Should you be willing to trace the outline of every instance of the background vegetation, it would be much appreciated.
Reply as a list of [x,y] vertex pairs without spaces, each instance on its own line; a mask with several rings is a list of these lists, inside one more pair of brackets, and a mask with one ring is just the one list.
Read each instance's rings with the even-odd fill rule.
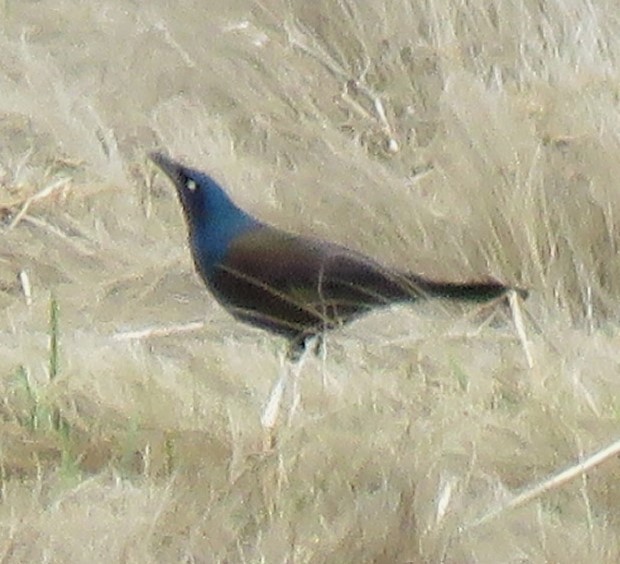
[[[106,2],[4,0],[0,5],[0,520],[0,557],[3,562],[616,562],[620,559],[619,466],[615,456],[558,484],[544,481],[564,469],[618,440],[620,266],[616,223],[620,208],[619,18],[615,3],[574,0],[372,2],[279,0]],[[225,181],[235,199],[254,214],[288,229],[335,240],[394,264],[435,277],[458,280],[491,276],[532,289],[524,314],[532,367],[507,309],[457,308],[437,302],[379,312],[328,337],[326,358],[310,359],[301,376],[302,408],[279,432],[277,449],[263,453],[259,414],[277,373],[282,341],[234,322],[212,301],[193,272],[175,192],[144,157],[152,148],[163,148]]]

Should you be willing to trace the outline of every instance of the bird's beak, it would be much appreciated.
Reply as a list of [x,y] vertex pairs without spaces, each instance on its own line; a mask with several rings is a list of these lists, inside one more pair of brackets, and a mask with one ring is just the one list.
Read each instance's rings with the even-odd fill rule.
[[172,181],[177,188],[180,188],[183,184],[183,176],[182,174],[183,166],[163,153],[159,152],[150,152],[149,157]]

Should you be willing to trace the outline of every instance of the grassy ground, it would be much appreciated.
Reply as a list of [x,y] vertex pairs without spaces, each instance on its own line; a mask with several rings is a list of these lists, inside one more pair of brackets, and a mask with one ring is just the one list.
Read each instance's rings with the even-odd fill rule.
[[[0,3],[0,303],[0,557],[3,562],[617,562],[620,558],[620,492],[616,451],[620,413],[618,310],[620,275],[617,232],[620,131],[619,92],[620,22],[613,2],[411,2],[197,1],[151,3],[6,0]],[[532,289],[524,314],[532,367],[507,309],[462,308],[436,302],[379,312],[328,336],[326,358],[310,359],[301,377],[303,407],[280,431],[276,450],[262,453],[259,414],[279,369],[280,340],[236,323],[211,300],[192,271],[181,214],[172,189],[145,159],[152,148],[164,148],[224,181],[237,201],[260,217],[294,231],[339,241],[389,263],[447,280],[491,276]],[[612,449],[583,469],[578,464],[610,444]],[[554,482],[545,481],[568,467],[574,472]]]

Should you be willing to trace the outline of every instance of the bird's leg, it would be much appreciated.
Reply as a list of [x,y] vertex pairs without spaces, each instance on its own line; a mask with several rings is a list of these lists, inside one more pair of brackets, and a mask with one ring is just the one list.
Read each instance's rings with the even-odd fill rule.
[[330,327],[326,324],[323,328],[323,332],[316,335],[316,339],[313,346],[315,355],[321,359],[321,371],[323,392],[326,392],[328,388],[337,386],[336,378],[330,377],[326,369],[327,355],[327,334]]
[[323,332],[316,334],[312,339],[308,339],[307,343],[310,345],[316,357],[320,355],[325,356],[326,340],[326,328],[324,328]]
[[309,336],[303,333],[296,336],[289,342],[289,346],[286,355],[287,360],[293,363],[298,362],[304,354],[306,349],[306,342]]
[[284,353],[278,354],[279,366],[279,375],[269,395],[268,399],[261,415],[261,424],[265,432],[264,443],[264,450],[270,450],[274,448],[275,444],[275,438],[274,431],[278,418],[283,395],[286,388],[289,372],[289,364],[284,357]]
[[[309,352],[313,347],[306,347],[304,342],[302,346],[296,348],[301,351],[295,360],[291,360],[291,355],[290,351],[286,356],[282,353],[278,354],[279,360],[279,375],[271,391],[261,416],[261,425],[265,431],[264,444],[264,450],[270,450],[274,448],[276,443],[275,438],[275,430],[278,420],[283,398],[288,388],[289,380],[291,376],[293,384],[292,389],[291,406],[289,410],[288,423],[290,423],[295,412],[300,402],[300,395],[298,389],[298,379]],[[312,337],[309,342],[314,345]]]
[[299,377],[304,364],[310,352],[316,350],[317,346],[317,342],[321,337],[317,335],[309,338],[306,341],[303,353],[298,360],[292,367],[292,391],[291,404],[288,419],[289,426],[296,412],[301,400],[301,395],[299,391]]
[[325,335],[321,335],[321,346],[320,350],[321,360],[321,370],[323,391],[325,391],[327,387],[329,377],[326,369],[327,353],[327,340]]

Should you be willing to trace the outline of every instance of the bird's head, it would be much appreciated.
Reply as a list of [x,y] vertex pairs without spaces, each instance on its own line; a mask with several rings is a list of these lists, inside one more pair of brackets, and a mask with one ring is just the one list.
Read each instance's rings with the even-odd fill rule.
[[154,152],[149,155],[151,160],[168,176],[175,186],[188,226],[190,234],[210,228],[217,229],[225,229],[228,224],[235,224],[249,216],[236,206],[223,189],[215,180],[203,172],[185,166],[160,152]]

